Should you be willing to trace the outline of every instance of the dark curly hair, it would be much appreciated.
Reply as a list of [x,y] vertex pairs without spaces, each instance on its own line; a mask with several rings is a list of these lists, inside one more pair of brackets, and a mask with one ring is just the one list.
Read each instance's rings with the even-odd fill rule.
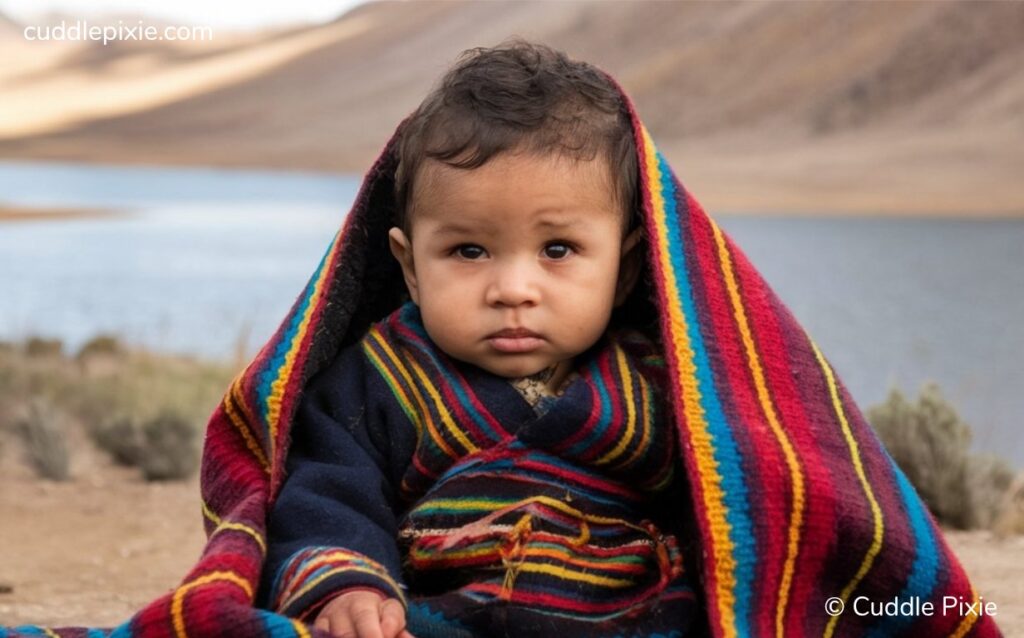
[[426,158],[433,158],[456,168],[475,169],[496,155],[511,150],[521,150],[543,156],[559,153],[581,160],[593,160],[600,151],[606,155],[611,171],[611,185],[623,213],[623,229],[628,232],[637,223],[637,168],[634,138],[626,106],[616,88],[605,73],[585,62],[570,60],[564,52],[514,36],[491,48],[479,47],[465,50],[417,109],[402,124],[399,131],[399,162],[395,179],[396,214],[392,222],[411,237],[411,198],[419,168]]

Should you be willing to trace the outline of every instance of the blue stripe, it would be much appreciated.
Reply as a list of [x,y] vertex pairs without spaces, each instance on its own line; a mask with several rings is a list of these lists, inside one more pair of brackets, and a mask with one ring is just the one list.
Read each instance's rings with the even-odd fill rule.
[[130,638],[132,635],[131,626],[133,621],[128,621],[117,627],[113,631],[110,635],[110,638]]
[[322,257],[315,272],[309,281],[303,293],[302,299],[290,318],[288,328],[276,345],[273,357],[268,361],[267,366],[259,375],[259,383],[257,387],[257,405],[262,408],[260,412],[266,426],[269,427],[269,398],[273,382],[279,377],[280,369],[284,366],[286,355],[290,351],[303,317],[312,299],[315,286],[331,252],[330,246],[327,251]]
[[267,634],[273,638],[291,638],[299,635],[291,620],[279,614],[270,612],[263,610],[257,610],[263,622]]
[[[898,597],[900,601],[917,599],[924,602],[935,588],[939,567],[939,552],[931,525],[920,498],[904,474],[891,458],[887,451],[882,449],[892,468],[909,520],[915,542],[916,554],[907,582]],[[902,633],[915,618],[914,616],[893,615],[885,617],[866,635],[870,637],[882,637]]]
[[592,361],[587,366],[592,380],[600,395],[599,403],[601,410],[598,422],[589,435],[571,447],[568,451],[571,456],[579,456],[582,451],[594,449],[599,438],[604,435],[611,421],[611,401],[605,381],[596,361]]
[[[484,468],[459,474],[464,478],[483,477],[500,478],[503,474],[507,475],[513,473],[528,478],[534,483],[544,486],[550,486],[554,483],[540,475],[542,470],[531,469],[529,474],[522,468],[516,466],[512,461],[490,464]],[[591,489],[584,489],[580,486],[574,486],[576,494],[595,502],[620,509],[627,509],[621,496],[605,497]],[[561,480],[561,476],[556,476],[552,473],[543,473],[552,479]],[[542,460],[548,465],[557,465],[546,458]],[[569,469],[573,469],[570,465],[564,465]],[[556,481],[555,485],[560,485]]]
[[736,631],[742,636],[750,633],[749,620],[756,553],[754,532],[750,521],[747,488],[744,482],[741,455],[732,434],[730,425],[724,415],[715,386],[711,366],[700,330],[700,324],[694,303],[681,235],[682,223],[676,209],[678,193],[673,182],[673,174],[662,154],[655,150],[662,179],[660,183],[665,204],[665,223],[668,234],[668,252],[679,289],[678,294],[686,319],[686,326],[694,355],[699,393],[711,440],[716,467],[721,476],[730,539],[734,548],[732,554],[736,561],[735,580],[735,602]]

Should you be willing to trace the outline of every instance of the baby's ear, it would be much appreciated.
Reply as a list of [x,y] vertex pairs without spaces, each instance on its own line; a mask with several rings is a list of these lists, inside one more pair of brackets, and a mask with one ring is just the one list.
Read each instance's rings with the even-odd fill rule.
[[635,285],[640,274],[644,252],[644,246],[642,240],[642,227],[637,227],[623,240],[614,302],[614,306],[618,307],[624,302]]
[[390,250],[402,268],[404,278],[410,297],[415,304],[419,306],[419,296],[418,285],[415,273],[411,242],[400,228],[392,227],[388,233]]

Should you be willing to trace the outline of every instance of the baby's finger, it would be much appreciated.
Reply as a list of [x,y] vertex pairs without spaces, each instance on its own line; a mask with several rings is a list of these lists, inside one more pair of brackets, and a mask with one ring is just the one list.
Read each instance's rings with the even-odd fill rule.
[[350,616],[355,628],[355,635],[359,638],[382,638],[379,602],[375,600],[373,601],[361,601],[353,604]]
[[316,620],[314,624],[314,628],[328,632],[330,631],[330,623],[327,616],[320,615]]
[[356,635],[355,629],[349,619],[347,610],[329,605],[317,618],[313,627],[326,631],[333,638],[354,638]]
[[[336,638],[340,638],[343,636],[355,636],[355,630],[342,613],[334,613],[317,619],[314,627],[320,627]],[[321,625],[322,620],[325,624]]]
[[381,614],[381,627],[384,638],[396,638],[406,626],[404,609],[401,603],[397,600],[392,598],[384,601],[380,608]]

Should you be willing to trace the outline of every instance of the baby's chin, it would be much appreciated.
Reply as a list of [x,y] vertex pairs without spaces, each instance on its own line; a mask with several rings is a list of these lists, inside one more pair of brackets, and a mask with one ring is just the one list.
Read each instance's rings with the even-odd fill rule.
[[510,379],[520,378],[533,375],[558,364],[561,360],[553,360],[549,357],[544,357],[523,355],[505,354],[500,356],[488,357],[469,357],[462,360],[478,367],[494,375]]

